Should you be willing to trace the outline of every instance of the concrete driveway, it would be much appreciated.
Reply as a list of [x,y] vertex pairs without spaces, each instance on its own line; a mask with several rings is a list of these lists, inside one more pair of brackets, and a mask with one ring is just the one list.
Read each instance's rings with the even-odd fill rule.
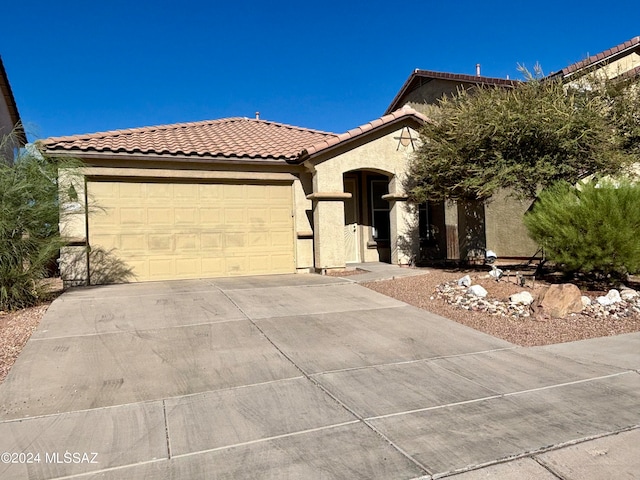
[[105,286],[68,291],[54,302],[0,389],[0,479],[98,478],[115,479],[412,479],[454,475],[455,480],[486,478],[606,478],[608,469],[637,479],[640,411],[640,335],[634,334],[540,348],[521,348],[376,293],[345,279],[306,274]]

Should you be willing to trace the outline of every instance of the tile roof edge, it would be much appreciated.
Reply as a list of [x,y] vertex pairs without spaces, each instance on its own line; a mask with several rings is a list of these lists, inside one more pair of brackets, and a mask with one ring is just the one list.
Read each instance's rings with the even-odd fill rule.
[[192,122],[186,122],[138,127],[126,129],[120,129],[66,136],[50,137],[38,140],[40,144],[45,145],[68,142],[106,138],[110,137],[140,133],[147,133],[157,131],[177,130],[181,128],[206,126],[210,125],[243,121],[253,122],[301,131],[326,135],[337,135],[334,133],[272,121],[243,117],[227,117],[225,118]]
[[322,152],[355,139],[389,125],[407,118],[412,118],[421,123],[432,121],[427,116],[408,106],[403,107],[391,113],[378,118],[349,130],[332,138],[323,140],[303,150],[293,162],[300,163]]
[[567,76],[598,63],[604,62],[611,57],[627,50],[632,49],[640,45],[640,36],[636,36],[622,43],[605,50],[580,61],[573,63],[562,69],[549,75],[549,77],[562,75],[563,76]]
[[428,77],[438,79],[462,81],[468,83],[478,83],[499,85],[512,86],[522,82],[518,80],[512,80],[493,77],[476,76],[464,74],[458,74],[452,73],[418,69],[416,68],[410,75],[402,86],[385,111],[383,115],[387,115],[401,107],[397,105],[400,100],[407,92],[416,77]]

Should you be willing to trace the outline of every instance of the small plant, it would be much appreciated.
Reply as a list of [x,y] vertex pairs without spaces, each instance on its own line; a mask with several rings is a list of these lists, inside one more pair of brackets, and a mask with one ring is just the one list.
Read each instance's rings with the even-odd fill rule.
[[547,258],[567,273],[582,273],[600,280],[607,279],[614,281],[625,280],[628,274],[640,272],[640,186],[626,181],[610,181],[582,183],[577,188],[565,182],[561,182],[541,192],[531,211],[525,215],[524,221],[531,237],[544,247]]

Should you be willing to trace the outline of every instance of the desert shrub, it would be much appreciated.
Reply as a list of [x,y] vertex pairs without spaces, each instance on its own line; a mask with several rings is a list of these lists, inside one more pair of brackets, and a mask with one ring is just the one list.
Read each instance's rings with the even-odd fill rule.
[[56,259],[62,243],[58,231],[59,208],[58,199],[58,162],[43,157],[35,150],[25,150],[18,156],[13,164],[0,160],[0,310],[10,310],[34,305],[46,295],[42,280],[51,264]]
[[600,182],[581,183],[577,188],[565,182],[561,182],[541,192],[531,211],[525,215],[524,221],[531,237],[545,248],[546,257],[568,273],[581,273],[599,278],[624,279],[628,274],[640,272],[640,186],[624,181],[604,181]]

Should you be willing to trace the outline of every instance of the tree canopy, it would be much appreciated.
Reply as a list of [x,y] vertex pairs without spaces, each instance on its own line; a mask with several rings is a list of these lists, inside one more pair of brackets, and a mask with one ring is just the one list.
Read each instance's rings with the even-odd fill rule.
[[409,166],[406,188],[413,200],[472,199],[486,200],[500,189],[509,189],[519,198],[535,198],[538,191],[562,180],[571,183],[593,174],[611,175],[638,158],[640,151],[640,107],[638,103],[638,81],[619,84],[593,82],[589,88],[573,88],[558,81],[542,79],[526,73],[528,79],[512,88],[479,87],[471,91],[460,91],[455,97],[442,99],[432,121],[426,124],[420,132],[421,145]]

